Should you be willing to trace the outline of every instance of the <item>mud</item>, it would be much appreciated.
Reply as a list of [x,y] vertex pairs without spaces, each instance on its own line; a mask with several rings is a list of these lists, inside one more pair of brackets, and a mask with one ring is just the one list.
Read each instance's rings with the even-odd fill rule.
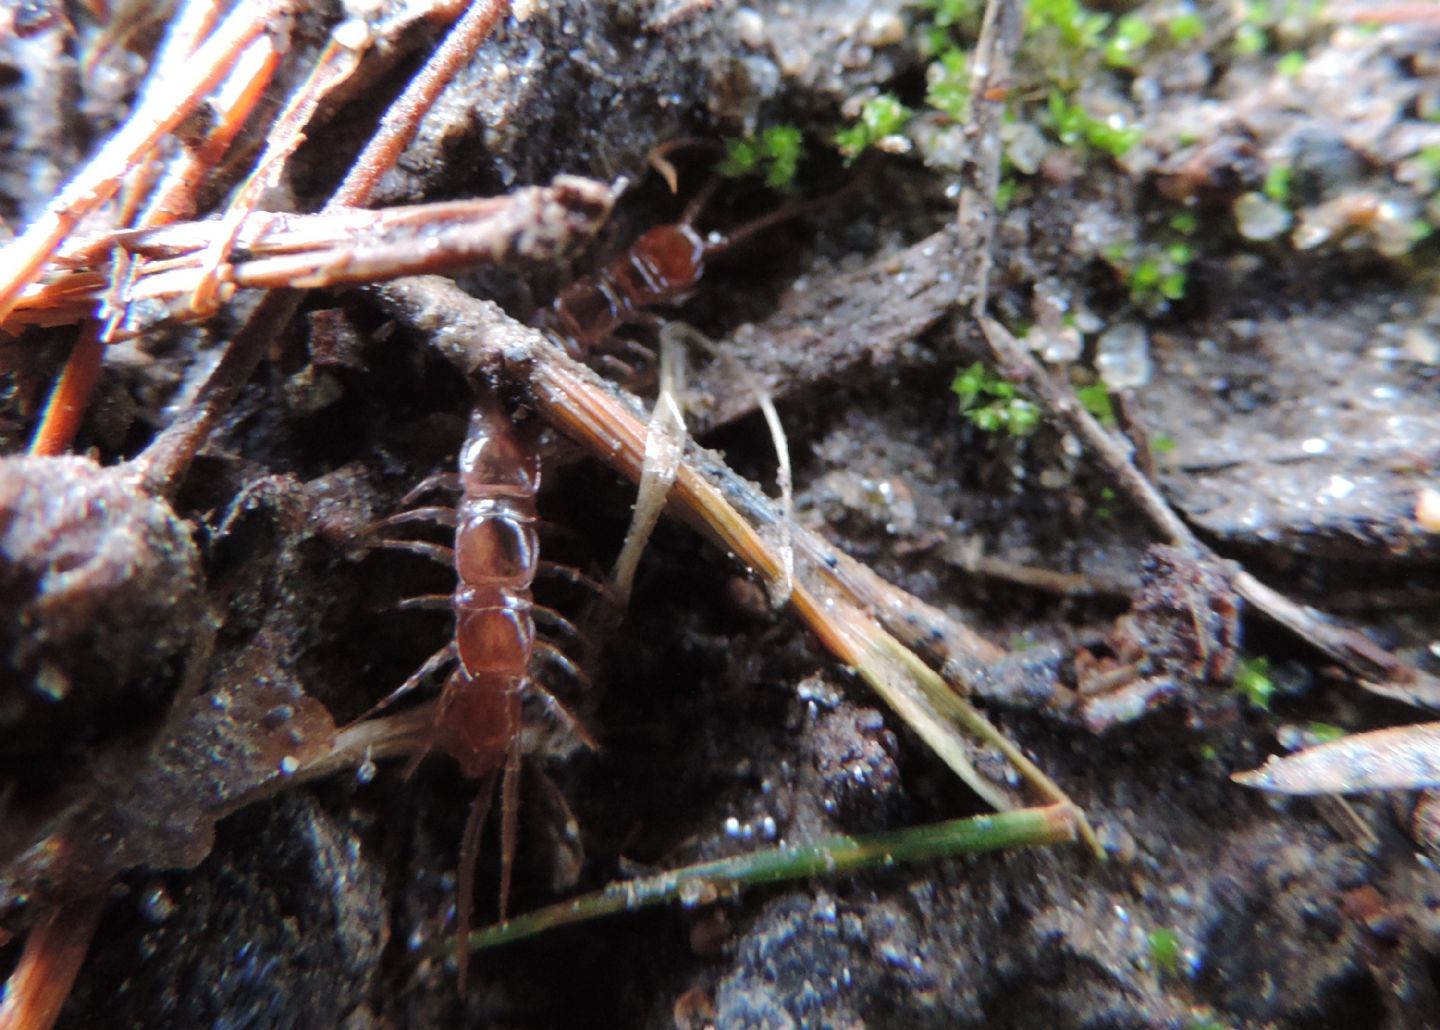
[[[218,627],[200,702],[264,684],[254,721],[289,705],[262,740],[223,712],[168,723],[190,751],[152,753],[153,781],[118,833],[163,823],[145,800],[194,806],[115,886],[61,1026],[528,1026],[1418,1027],[1440,1023],[1440,856],[1412,837],[1408,799],[1276,800],[1230,781],[1320,722],[1353,731],[1419,720],[1414,710],[1373,696],[1275,625],[1241,612],[1239,657],[1269,657],[1278,694],[1261,710],[1212,669],[1150,710],[1093,725],[1032,694],[997,697],[989,713],[1089,814],[1107,851],[1103,863],[1077,847],[956,859],[751,891],[737,900],[616,917],[474,956],[468,995],[457,996],[453,964],[419,954],[454,925],[455,855],[474,786],[437,758],[405,780],[394,761],[286,792],[276,781],[291,717],[315,740],[364,712],[448,639],[446,614],[392,610],[398,598],[450,589],[444,567],[367,547],[366,529],[427,473],[452,467],[472,390],[439,355],[355,292],[313,295],[156,521],[185,520],[205,584],[172,634],[209,618]],[[1082,386],[1105,374],[1148,437],[1165,496],[1222,555],[1435,673],[1440,554],[1413,511],[1440,458],[1440,309],[1433,298],[1436,212],[1440,30],[1415,25],[1370,31],[1308,15],[1260,22],[1269,46],[1243,53],[1229,7],[1203,5],[1200,38],[1179,44],[1161,31],[1130,68],[1111,68],[1038,33],[1017,64],[1016,123],[1006,129],[1012,196],[997,225],[990,310]],[[857,558],[1015,654],[1099,652],[1141,586],[1151,537],[1069,435],[1048,425],[1023,438],[983,430],[960,412],[950,380],[984,353],[968,310],[978,264],[953,225],[955,168],[973,146],[963,124],[928,111],[866,163],[855,192],[718,266],[676,316],[727,344],[778,401],[796,471],[796,518]],[[584,851],[577,891],[640,872],[838,833],[891,829],[980,811],[982,806],[867,689],[717,553],[680,525],[663,523],[646,554],[626,622],[598,641],[583,713],[603,738],[600,752],[537,757],[575,817]],[[644,154],[660,141],[797,124],[816,154],[796,188],[824,193],[851,174],[825,144],[881,88],[923,109],[929,8],[838,0],[806,5],[528,3],[450,89],[376,199],[394,203],[488,194],[570,173],[636,181],[597,248],[570,268],[461,278],[523,316],[682,204],[645,173]],[[190,393],[234,323],[227,317],[113,352],[79,444],[108,466],[136,454]],[[85,93],[97,135],[127,100],[80,84],[75,55],[39,62],[33,41],[8,46],[0,182],[6,214],[30,212],[83,145],[45,122],[65,88]],[[619,549],[634,489],[551,439],[541,503],[545,556],[599,576]],[[696,357],[692,422],[736,470],[774,489],[775,456],[749,381]],[[418,28],[413,45],[301,149],[287,192],[302,203],[324,197],[427,45]],[[53,332],[0,342],[0,441],[20,451],[65,350]],[[530,776],[513,910],[550,902],[568,877],[558,807]],[[1045,67],[1066,64],[1086,105],[1141,129],[1124,155],[1061,142],[1044,116]],[[1185,245],[1182,296],[1147,289],[1136,267]],[[738,219],[783,199],[741,182],[722,191],[716,219]],[[162,709],[176,690],[169,637],[149,635],[166,680],[145,703]],[[31,889],[6,869],[5,926],[23,928]],[[542,582],[539,600],[583,619],[586,593]],[[486,849],[477,922],[494,916],[498,858]],[[107,604],[137,619],[179,579]],[[1017,567],[1075,576],[1069,593],[1015,575]],[[1184,12],[1159,1],[1137,9],[1162,27]],[[1291,168],[1283,204],[1265,191],[1272,168]],[[25,691],[34,676],[12,661],[3,690]],[[271,796],[211,824],[254,790]]]

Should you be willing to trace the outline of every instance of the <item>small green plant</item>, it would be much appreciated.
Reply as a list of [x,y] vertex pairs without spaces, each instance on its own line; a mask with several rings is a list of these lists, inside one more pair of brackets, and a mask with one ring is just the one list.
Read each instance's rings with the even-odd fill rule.
[[1171,928],[1157,928],[1147,934],[1148,948],[1151,960],[1159,970],[1168,975],[1174,975],[1180,969],[1180,943],[1178,934]]
[[1109,394],[1109,390],[1103,382],[1076,388],[1075,393],[1082,406],[1093,416],[1105,426],[1112,427],[1116,424],[1114,409]]
[[1168,223],[1170,228],[1177,233],[1184,236],[1191,236],[1198,230],[1199,224],[1197,215],[1192,211],[1187,210],[1179,212],[1171,217]]
[[982,0],[925,0],[922,8],[928,15],[929,27],[927,31],[930,52],[938,54],[943,52],[952,46],[952,30],[969,35],[978,29],[983,9]]
[[1317,744],[1330,743],[1340,739],[1346,735],[1346,731],[1340,727],[1325,723],[1313,721],[1307,724],[1307,729]]
[[1169,36],[1173,42],[1183,45],[1197,40],[1204,36],[1206,28],[1205,19],[1196,11],[1187,11],[1176,16],[1169,22],[1168,29]]
[[1241,693],[1257,708],[1268,711],[1276,688],[1270,676],[1270,664],[1268,659],[1264,657],[1242,659],[1238,664],[1234,680],[1235,689]]
[[1262,187],[1263,194],[1275,203],[1288,206],[1290,199],[1293,170],[1292,166],[1280,164],[1273,166],[1267,171]]
[[1176,449],[1177,445],[1176,441],[1171,437],[1167,435],[1157,435],[1151,439],[1150,444],[1152,452],[1161,455],[1173,453]]
[[1247,23],[1238,27],[1232,41],[1232,48],[1235,54],[1243,56],[1258,54],[1264,52],[1269,44],[1268,35],[1264,29],[1256,25]]
[[969,78],[966,55],[958,49],[950,48],[941,52],[926,70],[927,84],[926,101],[929,106],[948,115],[957,121],[968,120],[970,107]]
[[763,174],[766,184],[775,189],[787,189],[793,186],[798,166],[804,155],[803,133],[796,126],[780,125],[765,129],[759,136],[747,138],[733,138],[724,140],[726,154],[716,171],[722,175],[734,178],[755,174]]
[[1111,20],[1110,16],[1088,10],[1077,0],[1033,0],[1028,9],[1028,21],[1027,28],[1030,32],[1054,30],[1067,48],[1076,51],[1090,51],[1098,48]]
[[1305,65],[1305,55],[1298,51],[1291,51],[1282,56],[1276,63],[1276,73],[1289,78],[1297,77]]
[[1156,300],[1173,301],[1184,299],[1188,282],[1188,274],[1186,270],[1192,256],[1190,248],[1182,244],[1174,244],[1165,248],[1159,255],[1143,258],[1133,269],[1130,279],[1131,295],[1139,303],[1154,304]]
[[1183,299],[1188,288],[1188,267],[1194,257],[1193,247],[1183,242],[1173,242],[1163,246],[1150,245],[1139,247],[1126,243],[1114,243],[1103,249],[1103,256],[1122,276],[1129,289],[1132,302],[1144,308],[1163,309],[1171,302]]
[[1047,101],[1050,126],[1056,137],[1067,146],[1083,143],[1116,157],[1122,156],[1132,148],[1142,135],[1141,127],[1128,125],[1118,113],[1104,119],[1093,116],[1078,103],[1067,98],[1057,90],[1052,90]]
[[1440,145],[1431,144],[1421,148],[1415,158],[1433,178],[1440,178]]
[[859,120],[855,124],[837,132],[834,141],[842,154],[851,162],[875,142],[898,133],[914,113],[892,95],[883,93],[866,101],[862,109]]
[[1033,431],[1040,422],[1040,411],[1036,405],[1018,396],[1014,385],[986,368],[982,363],[976,362],[968,368],[958,372],[951,384],[951,390],[958,396],[960,409],[967,419],[986,432],[1003,431],[1014,437],[1022,437]]
[[1129,14],[1120,18],[1115,24],[1114,31],[1104,45],[1104,55],[1107,65],[1118,68],[1132,68],[1137,64],[1141,53],[1155,36],[1155,29],[1145,17],[1135,14]]
[[1144,308],[1165,308],[1173,301],[1183,300],[1189,283],[1189,262],[1194,261],[1195,253],[1189,243],[1177,242],[1159,246],[1144,246],[1137,248],[1129,243],[1112,243],[1104,248],[1103,255],[1123,277],[1130,290],[1130,300]]

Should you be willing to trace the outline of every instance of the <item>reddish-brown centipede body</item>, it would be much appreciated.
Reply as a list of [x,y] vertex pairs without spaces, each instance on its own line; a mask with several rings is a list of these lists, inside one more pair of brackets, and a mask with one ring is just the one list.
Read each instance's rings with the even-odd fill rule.
[[[389,518],[384,525],[424,520],[454,527],[453,549],[420,540],[382,540],[378,545],[409,550],[453,564],[457,580],[452,594],[408,599],[401,608],[450,607],[455,619],[453,638],[382,704],[409,691],[442,665],[453,663],[439,699],[428,748],[453,756],[467,777],[483,780],[468,817],[459,855],[457,918],[463,988],[466,946],[480,836],[499,779],[501,799],[501,861],[500,912],[503,920],[510,890],[516,845],[525,699],[533,695],[580,740],[593,747],[593,741],[560,702],[532,679],[530,669],[538,648],[575,673],[568,660],[536,636],[532,585],[540,565],[535,502],[541,478],[538,452],[496,398],[486,394],[473,407],[455,473],[429,477],[407,495],[406,503],[431,489],[450,488],[460,492],[457,507],[420,507]],[[574,628],[554,611],[540,609],[573,635]]]
[[579,279],[561,291],[541,319],[542,327],[555,332],[572,357],[582,358],[611,338],[620,327],[648,319],[650,307],[686,300],[704,276],[708,262],[753,236],[780,223],[801,216],[833,200],[834,196],[784,206],[726,233],[700,233],[694,225],[720,180],[712,180],[686,207],[679,222],[652,227],[640,236],[629,248],[593,276]]

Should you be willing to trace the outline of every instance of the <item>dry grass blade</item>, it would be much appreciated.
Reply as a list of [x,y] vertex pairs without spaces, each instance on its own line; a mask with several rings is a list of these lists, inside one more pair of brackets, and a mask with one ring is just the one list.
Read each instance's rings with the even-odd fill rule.
[[48,1030],[58,1017],[86,955],[103,907],[104,895],[75,900],[50,912],[30,933],[21,960],[7,984],[0,1005],[0,1030]]
[[1232,775],[1235,782],[1269,791],[1291,794],[1334,794],[1387,790],[1412,790],[1440,787],[1440,722],[1359,733],[1284,757],[1272,757],[1262,768]]

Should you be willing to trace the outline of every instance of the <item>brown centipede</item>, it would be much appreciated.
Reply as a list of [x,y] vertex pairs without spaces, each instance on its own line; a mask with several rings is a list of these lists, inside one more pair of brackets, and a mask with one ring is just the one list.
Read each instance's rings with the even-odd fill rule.
[[432,750],[454,757],[465,777],[482,780],[462,833],[457,876],[457,919],[460,985],[464,990],[469,922],[474,896],[474,872],[483,826],[489,814],[498,778],[501,806],[500,918],[505,919],[516,851],[520,776],[523,756],[524,701],[532,696],[574,736],[593,749],[595,741],[565,706],[530,675],[538,651],[580,676],[565,655],[536,635],[535,620],[537,609],[571,635],[577,632],[562,615],[534,603],[532,588],[540,564],[536,504],[541,472],[538,452],[495,397],[486,393],[475,402],[454,472],[428,477],[401,502],[409,503],[430,490],[441,488],[459,491],[458,505],[416,507],[384,520],[383,526],[422,520],[454,527],[454,547],[414,540],[380,540],[377,545],[417,552],[453,565],[457,581],[452,593],[407,599],[400,608],[450,608],[455,618],[452,639],[381,703],[382,708],[446,665],[452,666],[439,698],[428,744],[411,762],[411,770]]
[[853,182],[831,195],[799,203],[792,203],[745,223],[727,233],[698,231],[696,223],[721,181],[713,178],[686,206],[678,222],[654,226],[638,237],[626,250],[593,275],[579,279],[563,289],[539,318],[541,327],[554,333],[572,357],[583,358],[605,343],[623,326],[650,320],[649,308],[687,300],[704,276],[709,262],[754,236],[781,223],[802,216],[826,204],[853,187]]

